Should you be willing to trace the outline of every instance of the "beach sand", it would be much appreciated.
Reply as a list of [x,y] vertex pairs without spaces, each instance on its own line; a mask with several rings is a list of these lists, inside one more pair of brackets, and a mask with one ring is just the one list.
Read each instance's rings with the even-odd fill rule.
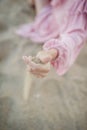
[[75,63],[71,68],[64,76],[60,77],[58,76],[53,68],[47,77],[43,79],[38,79],[33,76],[32,83],[30,93],[27,102],[23,99],[23,92],[25,84],[26,71],[26,67],[22,59],[22,55],[35,55],[42,47],[42,45],[35,44],[28,39],[21,38],[15,35],[14,30],[20,26],[18,25],[30,22],[34,19],[35,13],[32,9],[29,8],[26,1],[22,0],[0,0],[0,130],[87,130],[87,45],[85,45]]

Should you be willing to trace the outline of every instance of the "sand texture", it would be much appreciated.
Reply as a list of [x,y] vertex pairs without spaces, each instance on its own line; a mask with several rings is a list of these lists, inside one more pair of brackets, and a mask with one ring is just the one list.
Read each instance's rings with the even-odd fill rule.
[[27,2],[23,0],[0,0],[0,130],[87,130],[87,46],[84,47],[75,63],[65,76],[59,77],[56,73],[54,69],[52,69],[48,76],[42,80],[43,79],[38,79],[34,77],[33,76],[29,98],[26,103],[23,97],[23,96],[25,78],[26,76],[25,65],[22,59],[23,54],[24,55],[34,55],[41,49],[41,45],[38,45],[33,43],[28,39],[21,38],[17,36],[14,34],[14,30],[21,24],[25,23],[30,22],[34,19],[34,11],[28,7]]

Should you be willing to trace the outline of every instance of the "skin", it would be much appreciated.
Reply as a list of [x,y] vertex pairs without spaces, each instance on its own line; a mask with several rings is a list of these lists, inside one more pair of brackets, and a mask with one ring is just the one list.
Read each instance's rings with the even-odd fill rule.
[[29,6],[35,9],[35,0],[28,0],[28,2]]
[[49,0],[35,0],[36,12],[38,15],[39,13],[43,8],[49,4]]
[[[43,50],[39,52],[36,56],[36,58],[40,59],[40,60],[42,63],[43,64],[39,63],[38,64],[32,61],[33,59],[33,57],[31,56],[27,57],[29,56],[23,56],[23,59],[27,66],[27,70],[33,74],[38,77],[45,77],[48,73],[50,70],[50,65],[49,67],[50,62],[56,58],[57,56],[58,58],[58,51],[55,49],[50,49],[52,50],[44,51]],[[29,3],[35,5],[37,15],[44,7],[45,7],[49,4],[50,0],[29,0]]]
[[29,5],[34,6],[35,6],[36,10],[36,13],[39,14],[39,13],[43,8],[49,4],[49,0],[28,0]]
[[37,58],[42,62],[40,63],[36,63],[33,61],[33,57],[31,56],[27,57],[29,56],[23,56],[23,59],[27,67],[28,72],[30,72],[37,77],[41,78],[46,77],[50,70],[50,66],[49,65],[51,61],[56,59],[58,56],[58,51],[55,49],[50,49],[52,50],[45,51],[43,50],[39,52],[36,56],[36,58]]
[[28,0],[28,2],[30,5],[34,5],[35,4],[35,0]]

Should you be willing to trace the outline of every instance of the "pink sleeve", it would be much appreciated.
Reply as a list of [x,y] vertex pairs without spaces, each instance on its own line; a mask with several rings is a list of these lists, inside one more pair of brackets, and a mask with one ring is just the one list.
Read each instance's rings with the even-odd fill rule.
[[69,21],[70,22],[65,32],[61,34],[59,39],[53,39],[45,43],[43,47],[45,49],[43,50],[48,50],[54,48],[56,48],[58,50],[59,54],[58,58],[56,60],[52,61],[52,64],[53,66],[56,70],[58,74],[58,75],[62,75],[66,73],[67,71],[71,66],[74,62],[80,51],[84,44],[87,37],[87,14],[83,13],[85,14],[81,14],[74,16],[73,20]]

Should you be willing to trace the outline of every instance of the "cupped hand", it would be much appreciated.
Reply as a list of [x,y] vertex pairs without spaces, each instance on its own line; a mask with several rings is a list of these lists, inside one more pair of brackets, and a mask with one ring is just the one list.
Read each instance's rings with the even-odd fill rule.
[[33,74],[37,77],[42,78],[46,77],[50,70],[50,61],[54,59],[54,55],[55,57],[57,53],[55,51],[55,56],[53,52],[54,51],[40,51],[36,56],[35,58],[31,56],[27,57],[28,56],[23,56],[23,60],[24,60],[27,66],[27,70]]
[[33,74],[37,77],[42,78],[46,76],[47,76],[47,75],[50,70],[50,63],[44,63],[46,64],[40,63],[36,63],[33,61],[33,57],[29,56],[30,57],[24,56],[23,58],[24,60],[27,65],[27,70]]

